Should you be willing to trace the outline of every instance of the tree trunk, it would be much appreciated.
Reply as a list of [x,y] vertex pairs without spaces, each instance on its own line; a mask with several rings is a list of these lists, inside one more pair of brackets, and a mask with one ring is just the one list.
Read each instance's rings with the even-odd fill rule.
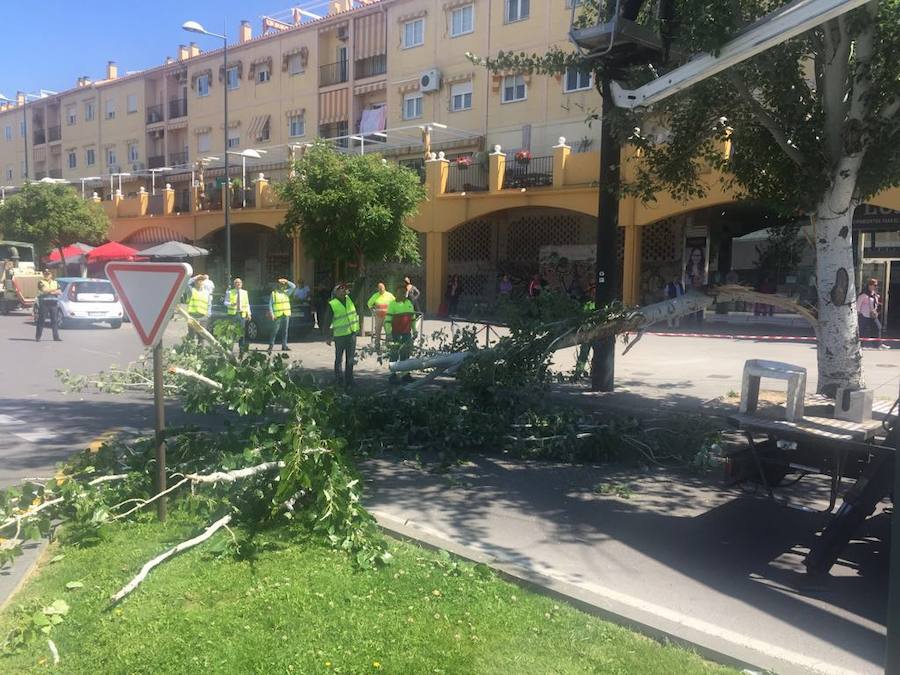
[[854,205],[850,199],[841,199],[837,193],[841,191],[840,186],[826,193],[817,208],[814,218],[818,304],[818,392],[832,397],[840,386],[863,387],[862,362],[856,306],[855,276],[853,271],[852,224]]

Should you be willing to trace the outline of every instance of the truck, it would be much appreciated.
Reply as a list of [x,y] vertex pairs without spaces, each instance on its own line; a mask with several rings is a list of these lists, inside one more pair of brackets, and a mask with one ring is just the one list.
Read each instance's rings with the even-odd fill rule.
[[35,302],[37,296],[38,282],[41,277],[40,273],[35,268],[34,246],[30,243],[0,240],[0,313],[5,315],[19,308],[30,309]]

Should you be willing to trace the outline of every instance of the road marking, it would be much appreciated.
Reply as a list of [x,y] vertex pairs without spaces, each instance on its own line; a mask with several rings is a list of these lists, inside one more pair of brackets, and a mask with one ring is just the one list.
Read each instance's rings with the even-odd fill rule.
[[111,440],[120,433],[121,429],[119,428],[111,428],[98,435],[88,444],[87,449],[90,453],[95,454],[98,452],[103,445]]
[[14,435],[31,443],[35,443],[56,438],[58,434],[45,429],[37,429],[39,430],[28,432],[13,432]]
[[0,425],[18,425],[25,424],[25,422],[16,418],[6,415],[0,414]]

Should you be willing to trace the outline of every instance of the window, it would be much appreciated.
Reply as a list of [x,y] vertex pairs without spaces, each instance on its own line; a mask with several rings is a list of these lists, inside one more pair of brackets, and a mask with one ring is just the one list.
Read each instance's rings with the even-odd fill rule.
[[4,131],[5,139],[9,141],[10,140],[12,140],[13,136],[12,127],[8,125],[7,124]]
[[581,71],[572,67],[568,67],[565,72],[564,81],[564,92],[568,93],[592,88],[592,73]]
[[423,97],[421,93],[405,94],[403,104],[403,118],[407,120],[419,118],[423,116]]
[[271,122],[269,118],[263,125],[259,132],[257,140],[261,142],[268,141],[270,140],[270,132]]
[[289,56],[288,59],[288,71],[290,75],[300,74],[304,72],[303,64],[301,54],[297,53]]
[[96,159],[95,154],[95,150],[91,148],[85,150],[85,162],[87,166],[94,166]]
[[25,137],[26,133],[26,124],[25,120],[21,120],[19,123],[20,137]]
[[77,166],[77,157],[75,151],[68,151],[68,169],[75,169]]
[[127,113],[133,113],[137,112],[138,108],[137,94],[128,94],[126,101],[127,109]]
[[472,80],[451,85],[451,111],[458,111],[467,110],[472,107],[472,95],[473,89]]
[[77,120],[77,109],[75,105],[70,105],[66,107],[66,118],[68,126],[72,126],[76,124]]
[[424,44],[424,18],[414,20],[404,23],[403,30],[402,47],[406,49],[422,45]]
[[228,131],[227,142],[227,146],[229,149],[239,147],[240,145],[240,129],[231,129]]
[[198,96],[203,97],[208,96],[209,92],[210,82],[208,74],[203,74],[197,78],[196,87],[197,92]]
[[264,83],[270,81],[271,77],[270,71],[267,65],[262,65],[257,69],[256,74],[256,79],[257,83]]
[[116,115],[116,108],[115,99],[106,99],[105,115],[105,119],[110,120],[114,119]]
[[137,162],[139,157],[138,144],[136,143],[128,143],[128,162]]
[[451,37],[455,37],[474,32],[474,5],[468,5],[455,9],[451,13]]
[[115,147],[107,148],[106,154],[107,164],[108,167],[112,167],[117,165],[117,155]]
[[530,0],[506,0],[506,22],[509,23],[526,19],[529,17],[530,9]]
[[502,95],[502,102],[505,103],[519,101],[526,99],[527,95],[527,90],[525,80],[523,75],[510,75],[503,78]]
[[237,66],[233,66],[228,68],[226,75],[226,84],[229,90],[236,90],[239,86],[239,74]]
[[305,135],[305,121],[303,115],[293,115],[289,117],[289,137],[299,137]]
[[198,134],[198,153],[206,153],[210,151],[211,145],[211,139],[210,132],[206,132]]
[[95,116],[95,108],[94,101],[84,101],[84,119],[86,122],[94,120]]

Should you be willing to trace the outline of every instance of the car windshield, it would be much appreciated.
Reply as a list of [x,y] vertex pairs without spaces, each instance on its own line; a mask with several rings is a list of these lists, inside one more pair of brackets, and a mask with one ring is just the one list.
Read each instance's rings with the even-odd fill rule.
[[26,246],[3,243],[4,244],[0,244],[0,260],[10,259],[17,257],[20,262],[33,262],[33,249]]
[[116,298],[113,287],[109,282],[99,281],[85,281],[83,282],[74,282],[71,292],[77,300],[88,300],[98,302],[114,302]]

